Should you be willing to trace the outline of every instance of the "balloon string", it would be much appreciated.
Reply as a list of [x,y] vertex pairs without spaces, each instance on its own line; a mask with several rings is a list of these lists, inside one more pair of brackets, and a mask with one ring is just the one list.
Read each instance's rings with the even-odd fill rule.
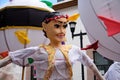
[[22,76],[21,80],[24,80],[24,71],[25,73],[24,69],[25,71],[24,60],[23,58],[23,63],[22,72]]
[[[25,66],[22,67],[22,80],[24,80],[24,75],[25,71],[23,70],[25,70]],[[24,48],[26,48],[27,44],[26,46],[26,42],[24,45]],[[27,35],[28,33],[28,29],[26,29]],[[23,60],[23,64],[24,66],[24,58]]]
[[22,69],[22,79],[20,80],[24,80],[24,74],[25,66],[23,66]]

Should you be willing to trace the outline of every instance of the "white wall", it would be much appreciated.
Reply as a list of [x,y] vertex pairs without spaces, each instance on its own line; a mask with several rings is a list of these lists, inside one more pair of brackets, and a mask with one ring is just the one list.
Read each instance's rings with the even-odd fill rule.
[[[68,25],[67,32],[66,38],[67,36],[67,42],[65,43],[69,44],[73,44],[79,46],[80,46],[80,37],[79,36],[75,37],[73,38],[75,39],[72,39],[70,29],[70,28]],[[78,61],[73,67],[73,71],[74,75],[73,76],[73,80],[82,80],[81,77],[81,65]],[[79,13],[77,6],[72,6],[74,7],[71,7],[63,9],[57,10],[58,11],[64,13],[64,14],[68,14],[69,16],[75,14],[75,13]],[[86,31],[83,24],[82,23],[80,18],[76,21],[77,23],[75,30],[75,34],[81,33],[80,32],[81,29],[83,31],[81,32],[86,32]],[[85,46],[90,44],[89,40],[87,36],[87,35],[83,37],[83,47],[85,47]],[[86,75],[86,66],[85,69],[85,80],[87,80]]]

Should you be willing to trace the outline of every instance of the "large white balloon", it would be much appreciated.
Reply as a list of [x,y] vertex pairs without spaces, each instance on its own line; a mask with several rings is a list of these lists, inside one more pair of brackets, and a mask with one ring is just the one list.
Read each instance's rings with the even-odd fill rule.
[[[87,32],[87,34],[89,38],[92,43],[96,41],[97,40],[99,40],[99,48],[97,50],[99,53],[105,57],[106,57],[112,60],[119,61],[120,61],[120,33],[116,34],[112,36],[108,36],[106,29],[106,27],[101,19],[98,18],[99,15],[102,16],[115,20],[120,22],[120,0],[78,0],[78,4],[80,15],[81,13],[81,18]],[[120,26],[119,27],[120,29]]]

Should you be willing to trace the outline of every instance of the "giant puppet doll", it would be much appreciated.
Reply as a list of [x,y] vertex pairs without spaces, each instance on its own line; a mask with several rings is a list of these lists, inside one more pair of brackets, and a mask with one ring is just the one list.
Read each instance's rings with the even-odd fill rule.
[[[45,1],[35,0],[11,0],[4,4],[5,5],[0,6],[0,59],[1,59],[7,56],[6,52],[10,51],[14,51],[18,49],[22,49],[28,47],[38,45],[42,43],[45,44],[49,43],[48,39],[44,36],[42,30],[41,26],[41,22],[44,18],[48,12],[54,12],[54,10],[50,7],[52,7],[52,3],[49,2],[44,0]],[[21,72],[23,75],[25,67],[20,67],[16,65],[11,63],[12,64],[7,65],[7,66],[0,69],[0,80],[16,80],[20,80],[25,77],[20,78],[21,76]]]
[[87,32],[87,34],[89,38],[90,41],[93,42],[98,40],[99,42],[98,46],[100,47],[97,50],[99,53],[105,57],[115,61],[120,61],[120,9],[119,11],[120,7],[120,0],[78,0],[79,11],[81,15],[81,18]]

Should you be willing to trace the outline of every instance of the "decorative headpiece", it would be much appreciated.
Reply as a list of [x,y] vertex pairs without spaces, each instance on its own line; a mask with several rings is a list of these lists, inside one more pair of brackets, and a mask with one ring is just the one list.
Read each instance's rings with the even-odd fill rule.
[[48,14],[45,18],[44,22],[47,23],[51,21],[52,20],[61,19],[59,18],[64,18],[68,19],[68,15],[64,15],[59,13],[60,12],[51,12],[53,13],[48,13]]

